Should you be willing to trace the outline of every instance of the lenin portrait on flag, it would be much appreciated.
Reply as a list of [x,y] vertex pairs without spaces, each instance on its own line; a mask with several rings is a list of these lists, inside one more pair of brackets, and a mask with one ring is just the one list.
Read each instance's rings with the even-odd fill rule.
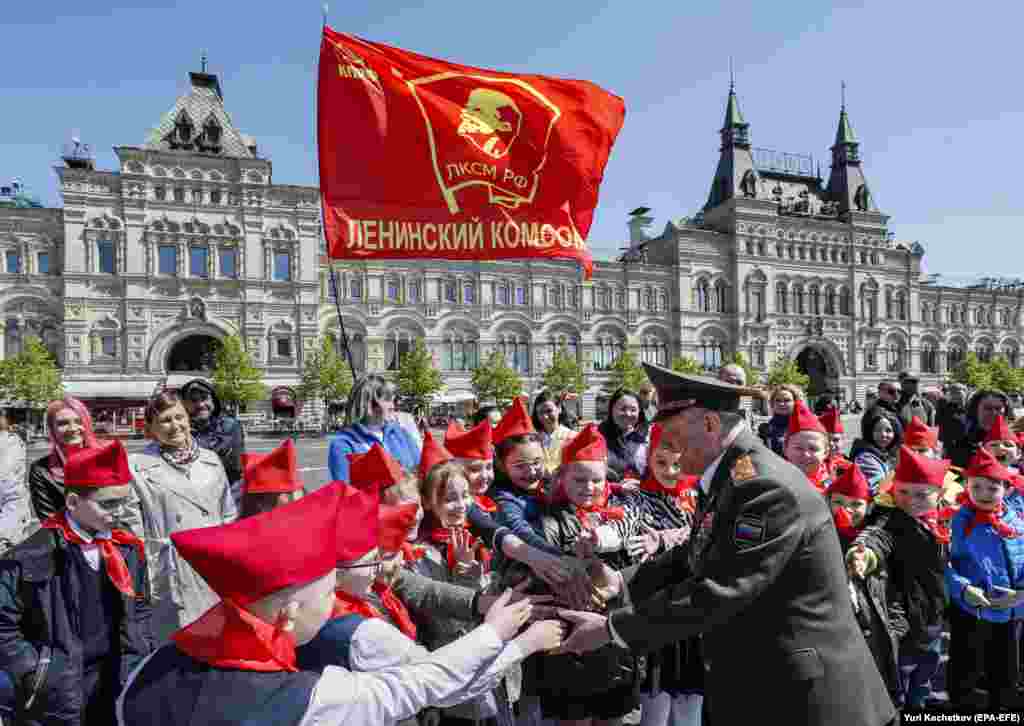
[[[547,158],[549,141],[561,113],[557,106],[524,80],[446,72],[407,82],[423,116],[434,172],[448,208],[454,214],[460,212],[459,195],[473,189],[473,199],[513,209],[533,203]],[[427,94],[454,100],[465,99],[461,106],[423,103],[421,96]]]

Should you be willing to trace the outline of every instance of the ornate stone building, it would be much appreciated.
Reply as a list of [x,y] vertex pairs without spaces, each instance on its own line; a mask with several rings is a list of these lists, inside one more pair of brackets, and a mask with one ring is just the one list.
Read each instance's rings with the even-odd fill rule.
[[838,389],[849,399],[903,368],[920,371],[925,382],[937,382],[968,351],[1020,360],[1022,289],[1015,285],[942,286],[921,277],[922,246],[897,243],[887,231],[888,216],[876,208],[845,107],[841,112],[827,181],[810,157],[755,148],[734,91],[728,97],[719,161],[706,204],[696,216],[669,222],[660,235],[650,236],[648,209],[637,210],[630,222],[631,246],[618,262],[596,262],[593,280],[583,282],[574,263],[509,261],[466,263],[411,261],[336,265],[339,301],[334,298],[320,230],[318,189],[272,183],[271,163],[228,117],[216,75],[190,73],[191,86],[139,146],[117,146],[118,170],[97,170],[87,149],[77,141],[66,150],[58,172],[64,208],[47,210],[25,202],[25,194],[0,191],[0,244],[5,258],[0,280],[0,312],[4,316],[3,354],[17,353],[26,334],[39,335],[64,365],[67,390],[125,418],[158,386],[209,370],[210,340],[238,333],[266,373],[267,384],[282,390],[297,384],[306,355],[325,334],[337,338],[339,306],[358,368],[393,372],[418,338],[425,339],[447,383],[441,401],[472,399],[470,372],[492,350],[501,349],[534,390],[555,349],[562,345],[579,357],[591,385],[581,404],[587,416],[599,409],[604,371],[626,346],[643,360],[667,365],[678,354],[693,356],[711,369],[737,349],[762,369],[780,355],[793,356],[812,376],[814,390]]

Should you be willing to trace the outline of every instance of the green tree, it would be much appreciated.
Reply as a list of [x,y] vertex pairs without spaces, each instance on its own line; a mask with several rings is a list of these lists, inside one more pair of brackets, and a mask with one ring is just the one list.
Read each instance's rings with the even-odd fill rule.
[[1013,368],[1005,356],[995,356],[987,367],[992,387],[1007,392],[1020,391],[1024,386],[1024,370]]
[[26,338],[23,350],[17,355],[0,362],[0,395],[7,400],[21,402],[30,410],[42,409],[48,402],[63,397],[62,372],[50,352],[37,337],[31,336]]
[[626,349],[614,361],[607,371],[609,377],[604,389],[610,394],[620,388],[626,388],[635,391],[644,383],[648,381],[647,374],[632,352]]
[[325,336],[320,349],[306,358],[299,390],[299,398],[303,400],[316,399],[323,401],[326,413],[331,403],[346,400],[354,383],[347,361],[338,352],[333,338]]
[[691,356],[684,355],[675,358],[672,362],[671,367],[673,371],[686,375],[703,375],[705,372],[701,364],[696,359]]
[[730,358],[726,360],[725,364],[730,365],[736,365],[742,368],[745,373],[745,380],[748,385],[757,385],[762,377],[760,371],[753,366],[742,352],[736,351]]
[[506,363],[504,355],[499,351],[494,351],[483,364],[478,366],[472,373],[471,384],[479,401],[493,400],[500,406],[510,403],[516,397],[521,394],[523,386],[522,380],[517,372]]
[[791,384],[799,386],[805,390],[810,384],[810,377],[799,370],[799,367],[795,361],[785,356],[780,356],[774,360],[769,369],[767,376],[767,382],[769,386],[775,386],[785,384]]
[[421,415],[428,412],[432,396],[444,387],[442,374],[435,365],[432,357],[423,340],[418,338],[409,354],[402,358],[395,380],[400,395],[411,401],[415,411]]
[[262,383],[263,373],[253,362],[249,352],[245,350],[242,340],[238,335],[229,335],[216,346],[214,353],[214,367],[212,373],[212,379],[215,390],[222,403],[234,413],[246,404],[266,398],[268,392],[266,386]]
[[950,373],[951,380],[979,389],[992,387],[992,377],[989,367],[980,361],[974,352],[968,352],[963,359]]
[[554,354],[551,363],[545,371],[542,377],[542,384],[545,389],[551,392],[557,397],[567,393],[582,394],[586,389],[583,371],[576,358],[568,353],[565,347],[561,346]]

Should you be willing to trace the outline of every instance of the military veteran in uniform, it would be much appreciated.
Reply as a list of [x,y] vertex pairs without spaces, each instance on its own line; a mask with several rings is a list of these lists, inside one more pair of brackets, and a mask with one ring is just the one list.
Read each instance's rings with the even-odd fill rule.
[[855,621],[837,534],[824,498],[810,486],[802,473],[766,448],[746,426],[739,413],[739,397],[758,395],[755,390],[704,377],[687,376],[645,363],[648,376],[657,388],[658,416],[671,447],[680,453],[683,473],[701,476],[694,530],[689,543],[648,562],[621,571],[595,570],[594,579],[609,597],[621,594],[626,605],[606,615],[561,611],[561,616],[577,626],[562,650],[584,652],[612,642],[640,653],[702,633],[709,714],[714,726],[759,723],[766,718],[789,725],[885,726],[896,719],[895,708]]

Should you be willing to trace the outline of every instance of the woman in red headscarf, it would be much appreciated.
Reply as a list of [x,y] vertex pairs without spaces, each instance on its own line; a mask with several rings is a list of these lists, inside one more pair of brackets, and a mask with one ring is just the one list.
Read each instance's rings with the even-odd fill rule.
[[94,434],[92,417],[83,403],[75,398],[68,396],[49,403],[45,414],[50,446],[50,452],[33,462],[28,471],[28,484],[33,507],[37,518],[42,522],[65,508],[64,469],[69,449],[78,447],[93,448],[102,446]]

